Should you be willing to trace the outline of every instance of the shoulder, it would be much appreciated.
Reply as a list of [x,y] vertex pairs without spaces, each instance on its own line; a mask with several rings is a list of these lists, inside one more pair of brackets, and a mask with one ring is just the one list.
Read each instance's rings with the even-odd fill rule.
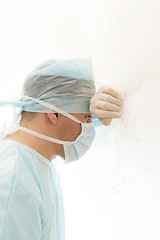
[[42,194],[40,182],[39,177],[34,167],[30,162],[30,155],[18,145],[13,141],[0,141],[0,180],[1,178],[0,184],[1,188],[7,184],[8,188],[14,183],[11,182],[15,182],[16,186],[17,186],[27,193],[30,194],[41,201]]
[[0,141],[0,179],[2,179],[12,177],[12,176],[14,172],[16,163],[16,159],[17,157],[15,153],[15,149],[14,145],[7,141]]

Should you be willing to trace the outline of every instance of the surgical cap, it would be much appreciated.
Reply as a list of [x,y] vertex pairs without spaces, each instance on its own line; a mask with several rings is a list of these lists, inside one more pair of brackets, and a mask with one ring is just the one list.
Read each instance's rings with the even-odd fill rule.
[[[26,99],[25,96],[27,96],[31,98],[35,98],[48,103],[66,112],[71,113],[90,113],[89,109],[91,97],[95,94],[95,86],[93,74],[92,63],[90,58],[78,58],[76,59],[51,59],[44,62],[32,71],[27,77],[24,82],[20,99],[16,102],[1,101],[0,106],[11,106],[14,108],[21,108],[17,114],[16,118],[17,122],[22,112],[23,111],[31,112],[50,113],[48,112],[54,113],[55,111],[44,106],[36,102],[32,99]],[[102,123],[98,119],[92,118],[97,126]]]
[[[57,107],[67,112],[72,113],[89,113],[90,98],[95,94],[95,87],[91,59],[86,58],[84,59],[71,59],[63,60],[57,59],[49,60],[43,63],[30,73],[27,77],[24,83],[22,91],[22,96],[25,95],[34,98],[39,99]],[[31,100],[27,100],[22,97],[19,101],[18,104],[22,106],[22,110],[30,112],[39,112],[43,113],[48,112],[54,112],[54,110],[47,109],[46,107],[39,104]]]

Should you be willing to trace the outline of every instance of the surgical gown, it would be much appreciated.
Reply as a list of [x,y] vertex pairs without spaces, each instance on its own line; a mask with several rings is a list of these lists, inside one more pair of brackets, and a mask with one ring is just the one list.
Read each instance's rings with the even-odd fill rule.
[[64,240],[64,214],[63,201],[59,176],[53,163],[48,160],[36,151],[27,146],[12,140],[1,140],[0,143],[0,240]]

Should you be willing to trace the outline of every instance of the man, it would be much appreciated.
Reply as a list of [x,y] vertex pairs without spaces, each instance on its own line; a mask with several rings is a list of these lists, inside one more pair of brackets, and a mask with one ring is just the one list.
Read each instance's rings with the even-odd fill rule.
[[63,202],[59,177],[53,164],[55,156],[60,156],[67,163],[80,159],[90,147],[93,141],[95,134],[92,118],[90,111],[106,125],[110,124],[111,118],[119,118],[122,104],[119,94],[110,89],[100,89],[95,95],[95,87],[93,77],[92,67],[90,59],[73,59],[63,60],[57,59],[48,61],[44,63],[28,75],[23,85],[22,98],[15,103],[4,102],[1,105],[9,104],[15,107],[19,107],[20,111],[17,116],[17,121],[12,128],[5,131],[4,136],[0,143],[0,186],[1,190],[0,195],[0,239],[3,240],[28,240],[32,239],[36,240],[40,239],[50,240],[48,239],[60,240],[64,240],[64,219]]

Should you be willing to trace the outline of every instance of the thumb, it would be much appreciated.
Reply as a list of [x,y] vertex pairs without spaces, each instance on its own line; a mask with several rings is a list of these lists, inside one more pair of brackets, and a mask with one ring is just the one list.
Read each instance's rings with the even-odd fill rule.
[[99,119],[102,123],[103,125],[107,126],[111,124],[112,120],[113,119],[101,119],[103,118]]

